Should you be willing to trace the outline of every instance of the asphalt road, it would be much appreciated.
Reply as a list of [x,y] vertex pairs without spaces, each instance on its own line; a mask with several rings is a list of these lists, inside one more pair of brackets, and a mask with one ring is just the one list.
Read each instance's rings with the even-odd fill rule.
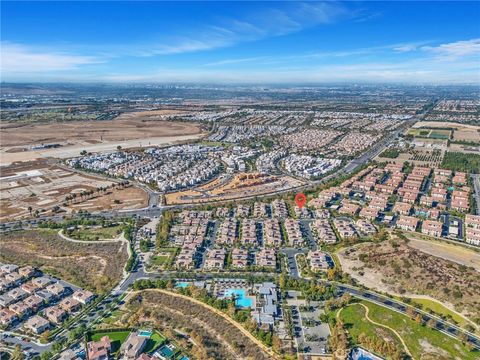
[[475,196],[476,206],[476,211],[477,215],[480,215],[480,175],[478,174],[472,174],[473,181],[475,193],[474,198]]

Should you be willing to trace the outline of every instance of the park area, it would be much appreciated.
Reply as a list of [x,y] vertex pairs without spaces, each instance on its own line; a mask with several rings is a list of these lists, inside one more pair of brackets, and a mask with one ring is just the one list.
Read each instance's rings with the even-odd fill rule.
[[432,328],[427,324],[414,320],[407,316],[367,301],[362,301],[358,303],[353,303],[339,310],[336,315],[338,319],[342,320],[353,345],[360,345],[388,359],[392,358],[389,354],[394,353],[393,349],[402,349],[414,359],[436,360],[441,359],[453,359],[471,360],[478,359],[479,352],[468,348],[460,341],[444,334]]
[[[342,249],[338,255],[343,270],[365,286],[394,295],[408,297],[429,297],[441,302],[443,306],[459,313],[464,317],[476,323],[480,320],[480,309],[478,301],[478,289],[480,289],[480,278],[471,263],[465,264],[450,260],[445,254],[445,248],[432,242],[428,248],[421,243],[413,245],[394,236],[393,240],[383,242],[379,244],[367,243]],[[451,314],[443,313],[446,317],[455,320]],[[459,250],[453,247],[448,250],[454,252]],[[471,251],[470,259],[476,252]],[[463,254],[468,250],[460,249]]]
[[81,287],[98,293],[102,293],[112,288],[119,282],[123,275],[123,270],[128,258],[126,242],[96,243],[85,243],[68,241],[59,236],[56,229],[42,229],[40,230],[29,230],[15,231],[2,234],[2,240],[0,244],[0,262],[17,264],[21,266],[30,265],[38,268],[59,278]]

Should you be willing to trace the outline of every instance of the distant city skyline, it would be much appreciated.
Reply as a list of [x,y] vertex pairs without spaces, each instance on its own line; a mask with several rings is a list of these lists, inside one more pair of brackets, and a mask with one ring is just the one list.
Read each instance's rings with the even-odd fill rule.
[[355,2],[287,2],[127,2],[81,2],[1,1],[1,80],[15,82],[49,81],[110,82],[159,82],[279,84],[312,84],[349,82],[458,84],[463,83],[480,84],[480,2]]

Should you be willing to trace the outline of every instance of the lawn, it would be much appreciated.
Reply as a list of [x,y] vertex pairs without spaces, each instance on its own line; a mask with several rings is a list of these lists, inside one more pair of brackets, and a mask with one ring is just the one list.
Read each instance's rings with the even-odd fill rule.
[[116,239],[123,230],[123,225],[115,225],[117,226],[106,227],[78,229],[68,233],[68,237],[69,236],[75,239],[87,241],[103,240]]
[[428,312],[429,309],[435,313],[440,315],[449,316],[458,323],[460,327],[466,327],[464,326],[471,323],[465,320],[462,316],[460,316],[454,312],[453,312],[440,303],[429,299],[412,298],[412,304],[420,305],[419,307]]
[[169,261],[170,255],[155,255],[150,260],[152,265],[160,266],[163,265]]
[[97,332],[93,334],[92,333],[91,340],[94,341],[98,341],[104,336],[108,336],[112,342],[112,351],[113,353],[117,352],[120,348],[122,344],[126,339],[130,333],[130,331],[120,331],[116,332]]
[[386,325],[396,330],[402,337],[411,353],[415,359],[420,359],[427,355],[453,359],[472,360],[478,359],[479,351],[473,352],[469,351],[460,341],[452,338],[438,331],[417,323],[405,315],[387,309],[383,307],[367,301],[362,301],[369,309],[369,317],[376,322]]
[[[358,339],[361,333],[371,338],[383,338],[388,342],[393,341],[396,347],[403,350],[403,346],[397,336],[391,331],[382,327],[373,324],[365,318],[365,310],[360,304],[354,304],[342,309],[339,315],[355,344],[360,344],[360,343]],[[386,358],[388,354],[384,353],[383,352],[382,356]],[[363,347],[367,344],[361,344]]]
[[148,341],[146,346],[144,350],[145,353],[149,353],[155,350],[165,343],[166,339],[160,334],[158,332],[154,332]]

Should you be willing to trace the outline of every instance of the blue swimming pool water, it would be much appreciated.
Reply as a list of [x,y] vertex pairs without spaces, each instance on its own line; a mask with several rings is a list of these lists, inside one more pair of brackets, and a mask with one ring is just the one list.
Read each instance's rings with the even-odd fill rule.
[[186,356],[183,356],[179,359],[182,360],[188,360],[190,359]]
[[174,353],[173,350],[172,350],[166,346],[163,346],[163,347],[159,349],[160,354],[166,357],[171,357],[173,354]]
[[175,286],[177,288],[185,288],[189,286],[189,283],[187,282],[177,282]]
[[236,295],[236,299],[235,303],[237,307],[242,308],[252,307],[253,303],[252,299],[246,298],[245,290],[243,289],[227,289],[225,292],[224,297],[229,299],[232,295]]
[[151,331],[144,330],[140,330],[142,331],[139,331],[139,336],[146,337],[150,337],[152,333]]

